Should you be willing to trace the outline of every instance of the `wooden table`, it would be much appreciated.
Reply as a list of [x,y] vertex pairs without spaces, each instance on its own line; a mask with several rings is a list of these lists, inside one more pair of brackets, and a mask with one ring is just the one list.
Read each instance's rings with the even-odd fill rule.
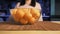
[[10,22],[0,22],[0,30],[1,30],[5,31],[3,30],[7,31],[5,30],[10,31],[19,31],[24,30],[22,31],[29,30],[27,31],[31,30],[35,30],[34,31],[38,30],[43,31],[59,31],[60,29],[60,24],[54,23],[48,21],[40,22],[42,21],[38,22],[32,25],[23,25],[17,24]]

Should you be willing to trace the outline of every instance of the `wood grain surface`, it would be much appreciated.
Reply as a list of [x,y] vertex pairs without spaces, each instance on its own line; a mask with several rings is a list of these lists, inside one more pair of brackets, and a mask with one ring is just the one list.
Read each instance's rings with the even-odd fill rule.
[[60,24],[54,23],[47,21],[42,21],[44,22],[39,21],[39,22],[34,23],[36,24],[28,25],[30,24],[26,25],[22,25],[18,23],[8,22],[0,22],[0,30],[7,31],[21,31],[22,30],[23,31],[28,30],[28,31],[32,30],[37,31],[35,30],[46,31],[60,31]]

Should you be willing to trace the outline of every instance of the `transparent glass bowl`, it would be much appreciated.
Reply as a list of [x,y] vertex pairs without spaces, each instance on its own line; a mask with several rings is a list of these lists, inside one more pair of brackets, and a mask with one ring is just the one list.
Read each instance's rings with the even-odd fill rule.
[[12,17],[13,15],[13,18],[15,21],[20,23],[21,24],[33,24],[38,21],[38,20],[40,16],[40,10],[39,10],[35,8],[19,8],[15,9],[11,9],[10,12]]

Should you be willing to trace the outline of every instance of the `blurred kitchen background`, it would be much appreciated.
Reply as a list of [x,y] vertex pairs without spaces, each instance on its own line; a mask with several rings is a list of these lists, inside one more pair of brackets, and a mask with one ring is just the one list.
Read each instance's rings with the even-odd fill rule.
[[[18,1],[19,0],[0,0],[0,22],[7,21],[10,15],[10,9],[13,9]],[[42,12],[43,17],[42,17],[44,21],[50,21],[50,2],[52,1],[48,0],[37,0],[37,2],[39,2],[41,4]]]
[[60,21],[60,0],[51,0],[51,21]]

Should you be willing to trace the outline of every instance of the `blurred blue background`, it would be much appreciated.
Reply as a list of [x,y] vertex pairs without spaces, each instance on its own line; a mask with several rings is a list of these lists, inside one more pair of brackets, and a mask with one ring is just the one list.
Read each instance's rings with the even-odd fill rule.
[[[7,21],[10,15],[10,9],[14,8],[15,6],[18,1],[19,0],[0,0],[0,21]],[[41,11],[43,16],[44,17],[42,17],[44,21],[50,21],[50,5],[51,3],[50,2],[52,1],[48,0],[37,0],[37,3],[38,1],[41,5],[42,11]]]

